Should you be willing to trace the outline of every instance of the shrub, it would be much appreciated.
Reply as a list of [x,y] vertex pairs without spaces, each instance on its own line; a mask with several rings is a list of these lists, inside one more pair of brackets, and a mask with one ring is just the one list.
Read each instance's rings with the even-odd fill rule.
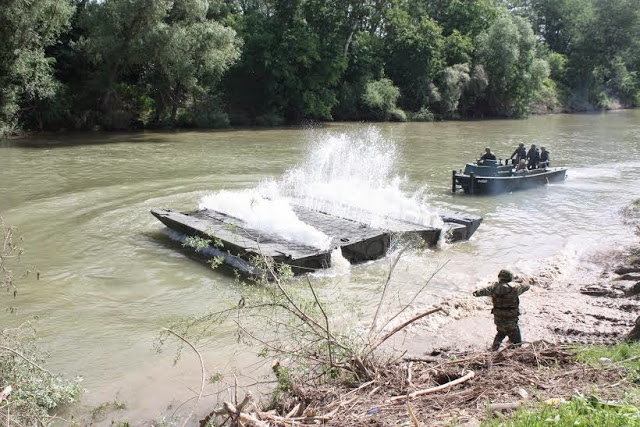
[[409,114],[409,119],[410,121],[421,122],[430,122],[434,121],[434,115],[428,108],[424,107],[417,112]]
[[398,108],[393,108],[389,113],[389,120],[391,121],[400,122],[404,122],[408,119],[405,113],[402,109]]
[[362,96],[362,101],[365,107],[370,110],[371,113],[374,118],[380,120],[386,120],[390,117],[392,110],[396,109],[396,103],[400,95],[400,91],[393,83],[390,79],[384,78],[382,79],[368,82],[366,86],[364,94]]
[[[0,330],[0,392],[11,384],[14,389],[8,400],[0,403],[0,410],[3,414],[3,422],[6,418],[7,425],[45,425],[49,418],[49,411],[60,406],[73,402],[81,394],[80,379],[67,381],[41,367],[43,357],[34,344],[35,332],[28,324],[18,328]],[[0,236],[4,243],[0,248],[0,264],[2,271],[0,278],[0,287],[8,290],[3,294],[15,298],[18,292],[17,281],[34,272],[35,268],[25,268],[20,262],[20,256],[23,252],[20,239],[15,228],[6,226],[0,217]],[[8,311],[12,312],[16,308],[9,306]]]

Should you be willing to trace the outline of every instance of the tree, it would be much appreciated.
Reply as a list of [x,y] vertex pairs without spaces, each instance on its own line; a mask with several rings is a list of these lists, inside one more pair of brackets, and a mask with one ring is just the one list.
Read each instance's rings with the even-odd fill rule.
[[489,0],[476,0],[472,1],[462,0],[435,0],[423,1],[414,3],[414,4],[423,5],[424,13],[439,23],[443,30],[443,34],[447,36],[451,35],[455,31],[470,38],[474,38],[487,29],[492,23],[501,13],[501,9],[496,6],[497,1]]
[[400,95],[400,92],[398,88],[394,86],[392,81],[386,78],[369,82],[366,86],[366,88],[362,98],[364,106],[370,110],[373,118],[377,120],[388,120],[392,112],[396,107],[396,103]]
[[294,123],[307,119],[332,119],[331,110],[337,103],[336,91],[338,83],[345,69],[345,52],[349,50],[351,28],[349,24],[349,10],[345,1],[298,0],[294,1],[272,0],[267,7],[249,7],[247,12],[239,17],[236,28],[245,41],[245,47],[239,64],[231,72],[229,78],[231,108],[237,120],[243,122],[252,122],[247,116],[253,116],[258,124],[278,124],[284,122]]
[[68,1],[46,0],[33,1],[5,0],[0,8],[0,78],[0,136],[14,130],[18,124],[20,108],[28,109],[41,100],[52,99],[60,85],[53,76],[54,59],[46,54],[45,49],[58,41],[60,35],[68,28],[69,20],[73,12],[73,5]]
[[549,76],[548,64],[543,60],[536,57],[536,40],[530,25],[526,20],[521,17],[505,14],[494,22],[487,31],[481,34],[477,40],[477,53],[479,62],[487,73],[489,82],[486,93],[487,107],[490,113],[510,117],[517,117],[526,116],[530,110],[530,105],[537,91],[541,89],[543,80]]
[[585,14],[579,22],[577,30],[573,37],[574,46],[568,54],[568,74],[575,91],[587,97],[586,102],[601,108],[609,107],[612,97],[627,105],[634,106],[638,95],[637,88],[639,82],[635,73],[640,72],[640,14],[636,0],[615,0],[605,3],[592,0],[591,13]]
[[175,126],[178,109],[185,106],[189,101],[205,98],[208,93],[216,87],[225,72],[240,57],[240,42],[234,30],[208,18],[210,3],[204,0],[176,0],[166,19],[157,25],[149,36],[151,49],[147,52],[145,59],[146,66],[145,79],[153,88],[152,97],[155,101],[156,121],[160,122],[168,108],[169,112],[169,123]]
[[443,82],[441,86],[441,98],[440,102],[442,111],[445,115],[450,117],[455,116],[461,96],[471,79],[469,74],[470,70],[468,64],[457,64],[450,67],[447,67],[444,72]]
[[444,40],[442,36],[442,30],[436,22],[426,16],[413,19],[406,10],[395,8],[388,13],[385,29],[385,72],[400,89],[401,93],[400,106],[405,109],[416,111],[429,105],[433,90],[433,82],[444,69]]
[[551,51],[549,58],[554,61],[553,54],[562,54],[567,60],[561,77],[557,76],[557,67],[552,66],[552,77],[558,84],[573,109],[606,108],[616,101],[629,106],[636,105],[638,81],[636,76],[640,69],[640,14],[636,0],[614,0],[610,2],[595,0],[518,0],[511,3],[514,12],[529,17],[534,24],[535,29],[548,45]]
[[99,124],[108,129],[125,129],[130,127],[131,123],[139,118],[137,113],[137,102],[144,93],[143,82],[141,78],[148,54],[152,49],[153,35],[171,8],[172,2],[160,2],[153,0],[106,0],[102,2],[89,2],[78,24],[85,30],[87,35],[79,40],[79,49],[86,54],[91,68],[86,85],[87,91],[94,104],[93,108],[100,112]]
[[[208,108],[223,74],[239,57],[240,43],[233,30],[216,20],[226,13],[219,0],[176,0],[159,2],[152,0],[107,0],[88,5],[82,24],[88,34],[80,43],[92,62],[93,70],[87,84],[92,97],[100,99],[100,109],[104,118],[102,125],[108,128],[129,128],[131,124],[142,120],[144,114],[150,113],[155,125],[176,124],[178,110],[184,107],[197,105],[199,101],[207,102]],[[192,117],[190,124],[197,119]]]

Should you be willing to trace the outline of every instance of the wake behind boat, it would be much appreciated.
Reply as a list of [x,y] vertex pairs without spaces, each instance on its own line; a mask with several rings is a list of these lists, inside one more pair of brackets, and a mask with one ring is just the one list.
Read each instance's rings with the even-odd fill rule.
[[526,169],[516,170],[515,165],[504,163],[500,160],[485,160],[481,165],[477,162],[467,163],[463,172],[452,171],[452,192],[456,192],[459,185],[466,194],[493,194],[521,190],[541,186],[553,182],[560,182],[566,179],[567,168],[560,167],[556,168],[546,167],[528,170]]

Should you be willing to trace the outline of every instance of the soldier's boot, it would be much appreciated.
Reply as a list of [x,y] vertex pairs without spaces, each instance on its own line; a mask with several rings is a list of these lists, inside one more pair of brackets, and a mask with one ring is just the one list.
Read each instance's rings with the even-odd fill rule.
[[514,330],[509,333],[509,338],[510,344],[515,345],[513,346],[518,346],[520,345],[522,341],[521,334],[519,327],[516,327]]
[[491,347],[491,351],[497,351],[499,348],[502,342],[506,336],[506,334],[499,332],[498,332],[495,337]]
[[636,319],[634,328],[626,335],[625,340],[627,342],[635,342],[640,341],[640,317],[636,318]]

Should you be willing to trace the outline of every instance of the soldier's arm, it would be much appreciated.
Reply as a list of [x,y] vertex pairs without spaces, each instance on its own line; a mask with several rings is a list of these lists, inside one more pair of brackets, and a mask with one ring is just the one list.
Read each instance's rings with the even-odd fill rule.
[[482,288],[473,292],[473,296],[478,297],[487,296],[491,296],[492,294],[493,289],[494,285],[491,285],[484,288]]
[[515,286],[514,287],[514,288],[518,296],[530,289],[530,285],[526,284],[520,284]]

